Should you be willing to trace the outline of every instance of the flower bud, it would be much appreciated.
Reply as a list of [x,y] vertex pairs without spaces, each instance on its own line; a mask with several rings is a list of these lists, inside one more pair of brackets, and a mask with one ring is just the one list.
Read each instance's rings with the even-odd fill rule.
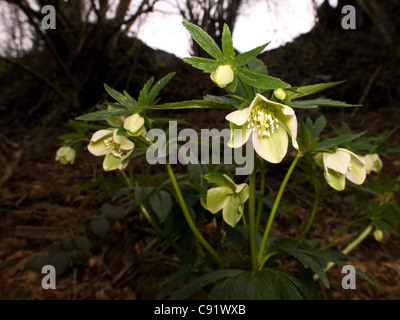
[[383,238],[383,233],[380,229],[376,229],[373,234],[376,240],[376,241],[381,242]]
[[286,91],[280,88],[279,89],[275,89],[273,93],[276,98],[281,101],[285,100],[287,96],[287,95]]
[[234,79],[234,73],[230,65],[221,65],[210,75],[211,80],[221,88],[223,88],[230,84]]
[[62,146],[64,147],[59,148],[56,153],[56,157],[55,159],[56,161],[60,161],[60,163],[64,165],[67,164],[73,164],[75,160],[76,155],[76,151],[72,148],[67,146]]
[[123,127],[127,132],[129,135],[134,136],[138,136],[142,134],[144,130],[144,119],[138,114],[133,114],[125,119]]

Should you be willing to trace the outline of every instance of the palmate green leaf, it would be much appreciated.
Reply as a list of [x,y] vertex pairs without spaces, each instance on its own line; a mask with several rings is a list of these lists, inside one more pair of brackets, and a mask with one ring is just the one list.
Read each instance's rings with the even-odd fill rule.
[[329,281],[324,270],[320,264],[315,260],[311,257],[305,253],[293,249],[291,250],[285,250],[302,263],[304,267],[309,268],[316,274],[317,274],[320,279],[327,288],[330,288]]
[[168,83],[174,76],[176,74],[175,72],[171,72],[158,81],[151,89],[148,95],[148,104],[153,104],[159,93]]
[[291,86],[280,79],[256,73],[249,70],[245,68],[238,68],[234,71],[240,79],[247,84],[256,88],[268,90],[273,89],[284,88],[288,88]]
[[311,85],[309,85],[301,87],[295,87],[291,88],[292,89],[287,92],[289,98],[292,100],[314,94],[321,91],[338,85],[344,82],[345,81],[339,81],[337,82],[322,83]]
[[104,203],[100,209],[102,216],[108,219],[109,220],[122,220],[124,216],[124,207],[121,206],[119,207],[114,206],[108,203]]
[[250,62],[260,54],[266,47],[269,43],[269,42],[243,53],[238,54],[235,59],[233,65],[234,68],[241,67],[249,63]]
[[312,299],[312,295],[309,289],[305,287],[302,283],[283,270],[266,268],[255,273],[251,272],[243,272],[229,278],[221,282],[214,287],[209,294],[208,299],[215,300],[279,300],[283,299],[294,300],[300,300],[306,298]]
[[212,38],[211,36],[206,33],[206,32],[196,25],[187,21],[183,21],[182,23],[187,30],[188,30],[192,37],[199,45],[202,49],[206,51],[209,55],[218,60],[225,63],[224,57],[222,52],[216,43]]
[[268,76],[268,71],[267,67],[262,60],[255,58],[247,64],[249,68],[250,71],[264,75]]
[[152,208],[161,222],[164,222],[167,218],[172,209],[172,205],[173,205],[171,196],[167,191],[163,190],[159,190],[152,193],[149,198],[150,204]]
[[294,101],[292,104],[293,108],[300,108],[304,109],[320,107],[353,107],[362,106],[360,105],[348,104],[344,102],[332,100],[330,99],[312,99],[314,100],[310,100]]
[[181,283],[191,275],[193,271],[191,267],[189,267],[181,270],[169,277],[164,281],[163,285],[166,285],[166,288],[159,293],[157,295],[155,299],[158,300],[162,300],[166,298],[169,293],[173,290]]
[[354,134],[348,134],[329,139],[327,139],[318,143],[316,147],[318,149],[328,149],[333,147],[338,146],[343,143],[349,142],[358,138],[366,133],[367,132],[360,132],[362,133]]
[[137,101],[131,97],[130,96],[128,97],[113,89],[106,84],[104,84],[104,87],[108,94],[112,97],[117,101],[126,107],[134,109],[137,108]]
[[218,67],[221,63],[213,59],[204,58],[198,57],[187,57],[182,59],[194,67],[203,71],[206,73],[213,73]]
[[227,104],[216,103],[212,101],[204,100],[192,100],[188,101],[174,102],[170,103],[160,104],[152,106],[148,106],[144,107],[147,109],[160,110],[185,109],[233,109],[233,107]]
[[244,270],[234,269],[223,269],[225,270],[220,270],[208,273],[201,276],[195,279],[184,286],[172,295],[169,299],[172,300],[183,300],[189,297],[204,287],[216,281],[226,278],[235,276],[244,273]]
[[319,137],[320,134],[325,127],[327,123],[327,121],[325,117],[321,115],[321,116],[317,118],[317,119],[313,124],[312,121],[309,117],[308,119],[307,117],[306,124],[310,131],[311,135],[311,140],[313,140]]
[[222,50],[227,64],[232,64],[235,58],[235,53],[232,40],[231,33],[227,24],[224,24],[223,28],[222,39]]
[[201,164],[196,164],[188,163],[188,170],[190,171],[193,181],[194,187],[198,190],[201,197],[204,201],[206,204],[207,197],[208,183],[204,176],[205,174],[205,170]]
[[[348,264],[348,263],[341,260],[341,259],[345,259],[349,258],[349,257],[341,252],[333,251],[327,251],[305,250],[301,250],[299,249],[295,251],[323,260],[327,262],[332,262],[337,265],[342,267]],[[364,273],[360,270],[356,268],[356,274],[360,276],[366,280],[376,288],[376,284]]]
[[230,98],[231,97],[222,96],[206,95],[204,98],[205,100],[220,104],[231,105],[236,108],[240,106],[241,102],[241,100]]
[[75,118],[76,120],[89,121],[97,121],[109,119],[114,118],[120,116],[129,116],[136,112],[132,109],[115,109],[113,110],[102,110],[83,115],[79,116],[80,117]]
[[110,223],[106,218],[102,217],[98,218],[100,219],[91,220],[89,223],[89,227],[92,232],[97,236],[104,239],[107,235],[110,229]]
[[138,100],[138,104],[141,106],[150,104],[148,100],[149,100],[148,96],[149,96],[150,89],[154,81],[154,77],[151,77],[145,84],[141,90],[140,89]]

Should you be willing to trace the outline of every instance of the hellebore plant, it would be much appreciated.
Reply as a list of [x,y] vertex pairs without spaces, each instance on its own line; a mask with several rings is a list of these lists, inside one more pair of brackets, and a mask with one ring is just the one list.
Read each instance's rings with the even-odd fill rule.
[[[121,93],[105,85],[105,89],[115,101],[100,105],[98,111],[81,116],[73,124],[78,133],[63,135],[64,144],[55,157],[63,164],[74,162],[75,156],[72,146],[83,141],[89,141],[87,148],[90,153],[102,159],[105,172],[115,170],[127,186],[115,192],[113,199],[127,205],[133,200],[135,204],[129,211],[139,210],[154,230],[151,234],[159,237],[176,250],[179,258],[196,253],[198,259],[182,259],[183,269],[167,287],[174,291],[169,298],[184,299],[205,286],[215,284],[210,290],[208,298],[223,299],[300,299],[313,297],[313,286],[306,285],[310,279],[300,279],[287,270],[277,267],[279,259],[290,257],[329,287],[326,271],[334,264],[344,265],[349,253],[375,229],[374,235],[377,240],[382,238],[381,230],[394,231],[384,215],[391,203],[391,196],[378,203],[379,214],[366,214],[360,221],[368,222],[366,229],[339,254],[329,249],[336,246],[334,239],[324,247],[317,247],[318,239],[308,238],[326,183],[335,190],[356,190],[366,181],[367,174],[380,171],[383,162],[379,159],[380,146],[393,132],[384,133],[378,138],[364,137],[364,133],[353,133],[344,125],[344,132],[337,131],[338,137],[323,139],[319,137],[327,122],[323,115],[315,120],[301,117],[302,109],[321,107],[355,107],[340,101],[304,98],[342,83],[338,82],[322,83],[299,87],[293,87],[280,79],[270,76],[263,61],[256,58],[265,48],[267,44],[236,55],[228,26],[224,25],[221,48],[199,27],[188,22],[182,22],[193,38],[212,58],[188,57],[183,60],[210,75],[211,80],[227,94],[223,96],[206,95],[202,100],[181,101],[161,104],[157,95],[175,74],[170,73],[155,83],[153,77],[147,81],[136,100],[125,91]],[[232,162],[213,165],[198,162],[197,156],[191,153],[187,167],[189,174],[178,175],[169,162],[165,161],[166,174],[160,177],[150,177],[148,162],[145,176],[136,173],[131,160],[142,156],[157,143],[151,137],[152,130],[163,130],[163,125],[172,119],[154,117],[152,113],[157,112],[199,108],[228,110],[225,118],[230,128],[230,138],[226,148],[241,150],[250,140],[254,149],[246,151],[256,155],[254,170],[247,176],[233,176]],[[285,209],[281,202],[289,182],[300,184],[305,180],[313,187],[315,194],[313,207],[303,230],[296,236],[280,236],[272,229],[281,227],[275,219]],[[287,166],[286,159],[291,161],[280,186],[273,191],[266,176],[271,172],[278,172]],[[170,131],[168,145],[176,145],[181,156],[192,150]],[[210,237],[203,233],[203,225],[212,221],[216,222],[217,243],[210,243]],[[175,291],[181,275],[183,282],[191,272],[201,273],[190,285]],[[184,219],[188,228],[176,230],[178,220]],[[190,230],[194,245],[187,247],[187,234]],[[243,245],[234,253],[230,242]],[[164,291],[158,298],[165,298],[170,292]],[[89,140],[86,135],[92,130],[96,130]],[[371,282],[367,275],[357,271],[362,276]],[[98,121],[95,126],[87,121]],[[199,146],[203,141],[194,139]],[[353,183],[346,186],[346,179]]]

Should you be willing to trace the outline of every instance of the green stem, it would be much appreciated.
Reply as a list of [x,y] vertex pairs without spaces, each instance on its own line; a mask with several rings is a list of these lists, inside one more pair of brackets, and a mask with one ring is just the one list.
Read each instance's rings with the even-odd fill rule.
[[132,186],[132,182],[127,176],[123,170],[120,170],[121,173],[125,181],[130,188]]
[[280,253],[281,252],[276,251],[275,252],[271,252],[264,257],[261,263],[261,266],[265,265],[265,264],[269,258]]
[[160,235],[161,236],[166,239],[171,246],[178,252],[182,251],[181,250],[179,246],[173,241],[169,239],[162,229],[160,229],[154,221],[149,213],[143,204],[141,202],[140,207],[141,211],[151,225],[155,231],[159,233]]
[[261,269],[263,265],[262,263],[263,261],[263,257],[265,248],[271,227],[276,213],[282,196],[287,183],[299,159],[299,155],[297,155],[293,161],[287,172],[281,185],[276,198],[272,209],[267,223],[266,229],[265,229],[260,248],[259,253],[258,268]]
[[[364,240],[369,234],[372,230],[373,229],[373,225],[371,223],[370,226],[369,224],[360,235],[349,244],[346,248],[342,250],[342,253],[346,255],[348,254]],[[336,264],[333,262],[329,262],[324,270],[326,272],[334,266]],[[318,275],[314,275],[314,280],[316,280],[318,279]]]
[[244,89],[246,94],[248,98],[251,98],[251,95],[249,90],[247,84],[245,84],[239,77],[240,82],[242,85],[243,89]]
[[323,247],[323,250],[326,250],[336,245],[335,240],[348,229],[352,226],[366,219],[366,217],[362,217],[360,218],[355,220],[351,222],[344,227],[334,235],[330,242]]
[[171,166],[167,161],[166,165],[168,173],[170,178],[177,197],[185,218],[190,228],[194,235],[207,251],[214,259],[220,268],[224,268],[224,264],[219,256],[211,246],[201,234],[197,228],[189,212],[182,194],[174,174]]
[[319,202],[320,196],[320,192],[317,191],[316,194],[311,214],[306,226],[299,236],[295,239],[298,241],[299,241],[304,238],[304,237],[307,233],[311,227],[314,221],[316,214]]
[[256,237],[256,233],[255,210],[255,188],[256,172],[254,169],[253,171],[250,175],[249,180],[249,236],[250,248],[252,265],[252,269],[255,273],[257,270],[257,258]]
[[249,236],[249,231],[247,221],[244,213],[242,216],[242,219],[243,223],[247,236]]
[[263,198],[265,191],[265,183],[266,175],[265,170],[262,170],[261,173],[260,192],[260,197],[258,203],[256,217],[256,230],[260,229],[259,228],[261,217],[263,205]]

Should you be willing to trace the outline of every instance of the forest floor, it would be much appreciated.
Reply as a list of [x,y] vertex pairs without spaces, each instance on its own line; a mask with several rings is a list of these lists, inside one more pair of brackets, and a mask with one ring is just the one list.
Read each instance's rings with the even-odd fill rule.
[[[9,178],[0,186],[0,299],[153,299],[160,290],[161,283],[180,267],[173,251],[157,252],[155,240],[134,224],[142,223],[135,214],[126,215],[124,220],[113,223],[110,235],[106,240],[97,244],[97,249],[85,251],[57,280],[57,290],[42,290],[41,283],[43,274],[26,268],[27,263],[37,254],[46,254],[52,246],[58,244],[61,236],[66,235],[75,236],[85,233],[84,220],[99,213],[99,207],[109,199],[106,189],[96,193],[81,211],[78,206],[89,196],[88,192],[74,192],[76,188],[103,175],[100,163],[91,161],[93,157],[85,150],[73,166],[63,166],[53,158],[60,142],[55,137],[63,132],[64,128],[50,129],[45,139],[28,141],[29,145],[9,140],[13,133],[5,132],[2,138],[10,152],[9,167],[0,167],[0,176]],[[363,279],[357,278],[356,290],[344,290],[341,286],[342,275],[338,266],[333,268],[327,273],[332,289],[327,289],[317,281],[316,287],[320,299],[400,299],[400,242],[398,237],[385,233],[384,240],[379,244],[371,236],[353,251],[350,263],[364,272],[376,283],[377,289]],[[340,127],[341,120],[346,120],[354,131],[368,130],[368,134],[373,136],[398,125],[398,106],[360,109],[354,120],[349,119],[349,112],[329,112],[325,114],[330,123]],[[327,237],[326,222],[348,219],[338,212],[346,209],[347,203],[340,203],[345,196],[340,194],[337,199],[339,209],[333,210],[327,201],[322,201],[312,234],[323,238]],[[180,115],[199,128],[222,127],[226,111],[196,111]],[[395,180],[400,174],[400,160],[397,154],[382,155],[383,173]],[[400,148],[399,135],[395,132],[384,145],[390,148]],[[307,210],[301,207],[301,203],[294,201],[290,204],[296,208],[302,222],[306,221]],[[29,131],[21,127],[9,129],[22,135]],[[269,179],[271,189],[279,187],[279,180]],[[201,291],[194,299],[206,297]],[[137,164],[137,170],[142,172],[144,167]],[[126,258],[130,255],[135,258]]]

